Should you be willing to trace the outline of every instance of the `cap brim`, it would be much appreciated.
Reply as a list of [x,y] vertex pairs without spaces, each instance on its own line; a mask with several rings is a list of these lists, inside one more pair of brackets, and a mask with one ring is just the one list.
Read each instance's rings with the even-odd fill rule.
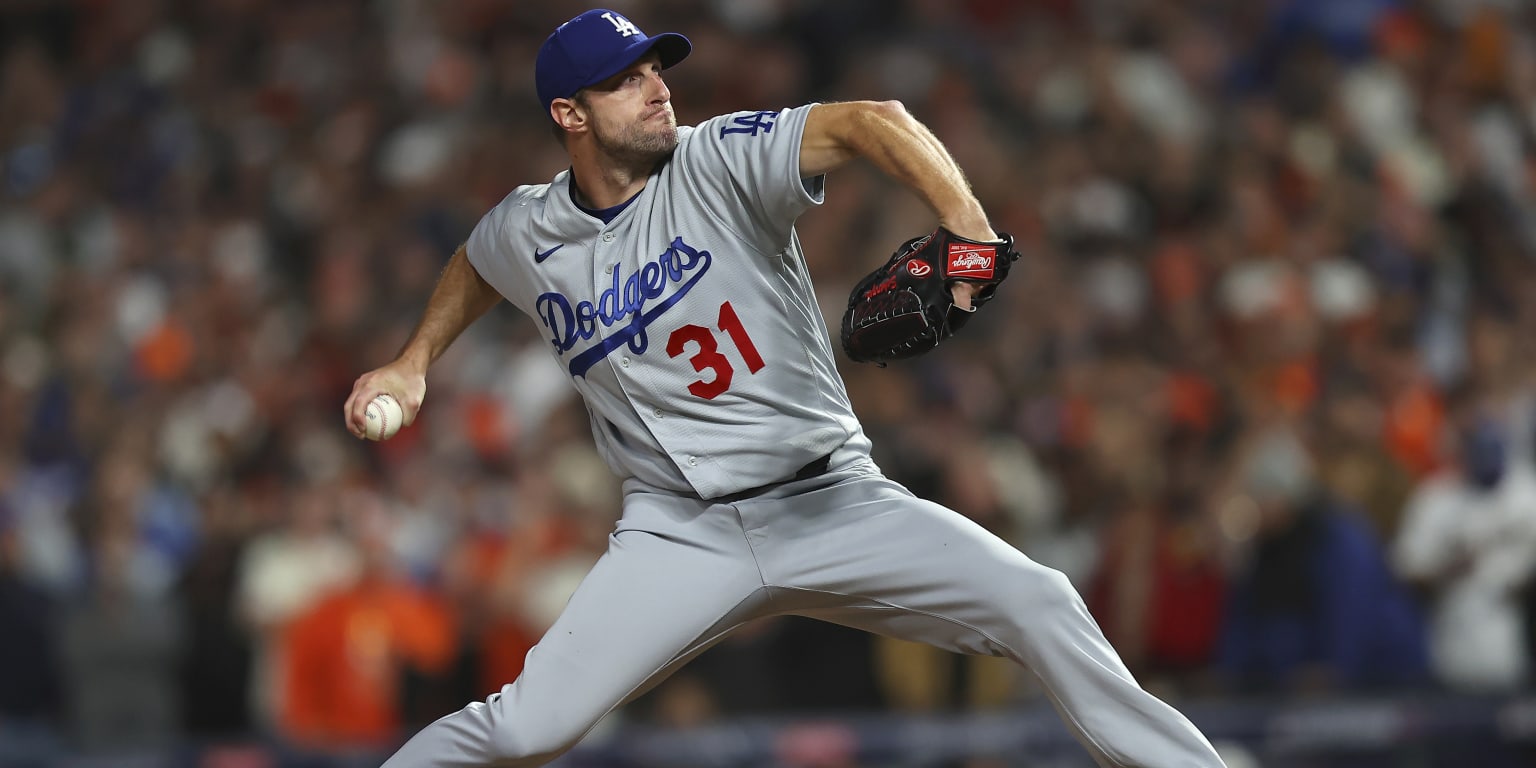
[[685,36],[675,33],[663,33],[637,41],[627,47],[607,65],[594,74],[582,88],[590,87],[608,79],[628,67],[653,49],[659,54],[661,67],[666,69],[682,61],[691,53],[691,43]]
[[671,67],[685,59],[691,52],[691,43],[685,36],[675,33],[662,33],[651,38],[654,43],[650,48],[657,51],[660,56],[660,62],[663,69]]

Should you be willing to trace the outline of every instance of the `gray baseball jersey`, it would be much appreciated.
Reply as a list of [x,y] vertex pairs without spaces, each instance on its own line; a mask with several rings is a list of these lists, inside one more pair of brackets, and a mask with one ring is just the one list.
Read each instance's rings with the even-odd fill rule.
[[679,148],[624,211],[607,224],[580,209],[572,200],[570,173],[562,172],[549,184],[517,188],[479,223],[468,240],[468,257],[482,277],[521,310],[536,318],[589,408],[596,444],[615,473],[656,488],[714,498],[784,478],[861,433],[836,368],[793,224],[799,213],[822,199],[822,178],[802,181],[798,173],[799,146],[808,108],[720,116],[695,128],[679,127]]
[[1192,723],[1138,686],[1066,580],[952,510],[916,497],[879,473],[841,385],[792,222],[822,196],[821,180],[799,178],[799,148],[808,108],[726,115],[680,131],[680,146],[634,199],[608,223],[573,204],[569,175],[514,191],[479,223],[468,242],[469,259],[485,280],[537,321],[589,407],[596,444],[624,482],[623,513],[606,551],[526,660],[522,674],[499,691],[422,729],[385,766],[541,766],[571,747],[599,720],[752,618],[782,614],[804,615],[965,653],[1007,656],[1036,674],[1069,728],[1102,767],[1212,768],[1223,763]]

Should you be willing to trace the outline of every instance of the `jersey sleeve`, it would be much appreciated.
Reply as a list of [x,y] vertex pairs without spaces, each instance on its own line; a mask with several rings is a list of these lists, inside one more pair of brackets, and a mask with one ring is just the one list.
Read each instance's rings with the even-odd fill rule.
[[700,200],[739,234],[767,250],[777,250],[788,244],[794,220],[809,207],[823,202],[825,177],[802,178],[799,172],[801,142],[807,115],[814,104],[776,111],[747,111],[718,116],[696,127],[683,158],[692,182],[697,185]]
[[467,253],[470,262],[482,277],[494,285],[493,274],[498,271],[497,264],[506,260],[506,252],[509,239],[506,232],[509,216],[510,202],[513,196],[509,196],[483,215],[472,230],[466,245]]
[[472,230],[466,243],[467,258],[479,275],[509,301],[521,307],[517,288],[520,283],[514,273],[518,261],[515,257],[517,227],[514,223],[514,212],[526,189],[520,187],[483,215]]

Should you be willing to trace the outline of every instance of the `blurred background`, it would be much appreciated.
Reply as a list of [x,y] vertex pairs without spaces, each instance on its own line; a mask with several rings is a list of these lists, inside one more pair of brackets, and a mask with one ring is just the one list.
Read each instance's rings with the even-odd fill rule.
[[[695,53],[667,75],[680,121],[836,99],[900,99],[952,149],[999,228],[1016,234],[1025,255],[1000,300],[934,356],[886,369],[844,365],[849,388],[886,472],[1068,574],[1141,682],[1191,715],[1237,767],[1535,765],[1536,378],[1536,4],[1519,0],[613,0],[645,30],[686,32]],[[433,369],[421,418],[387,444],[357,442],[342,427],[341,406],[356,376],[390,359],[407,336],[443,263],[485,211],[518,184],[543,182],[566,165],[533,95],[534,52],[552,28],[588,6],[562,0],[8,0],[0,4],[0,766],[373,766],[415,728],[505,684],[603,546],[618,513],[618,488],[591,448],[585,413],[532,323],[503,305],[473,327]],[[999,661],[959,657],[798,618],[753,623],[596,730],[565,765],[1043,768],[1089,766],[1027,674]],[[911,194],[864,168],[833,175],[825,203],[799,222],[828,317],[836,320],[852,282],[933,220]]]

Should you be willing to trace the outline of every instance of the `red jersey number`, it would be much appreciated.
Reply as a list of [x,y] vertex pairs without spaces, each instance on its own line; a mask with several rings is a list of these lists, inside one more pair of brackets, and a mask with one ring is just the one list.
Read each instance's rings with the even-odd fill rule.
[[[666,350],[669,356],[675,358],[685,353],[690,341],[697,349],[688,359],[695,371],[702,373],[708,369],[712,372],[710,378],[693,381],[687,388],[692,394],[705,399],[713,399],[729,389],[734,373],[730,360],[721,351],[714,331],[699,325],[689,324],[680,327],[669,336]],[[720,307],[717,325],[728,337],[739,353],[749,372],[754,374],[763,368],[765,364],[731,304],[725,301]]]

